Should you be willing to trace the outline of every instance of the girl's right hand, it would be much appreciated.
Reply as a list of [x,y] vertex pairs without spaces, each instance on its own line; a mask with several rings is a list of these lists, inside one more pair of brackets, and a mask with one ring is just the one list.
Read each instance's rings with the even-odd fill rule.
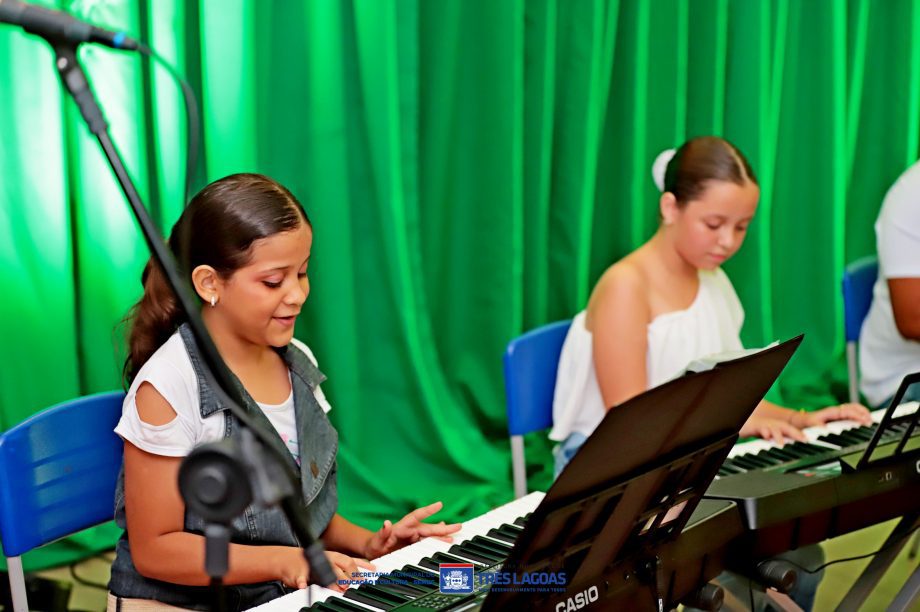
[[376,567],[369,562],[363,559],[351,557],[341,553],[330,551],[326,551],[326,556],[336,576],[336,583],[332,585],[326,585],[328,588],[343,592],[356,581],[363,581],[359,573],[363,570],[373,571]]
[[[331,566],[337,581],[331,585],[322,585],[328,588],[342,592],[346,590],[350,584],[358,578],[357,574],[363,569],[373,571],[376,567],[367,561],[332,551],[326,551],[325,554]],[[286,547],[283,554],[278,556],[281,562],[279,573],[280,579],[284,585],[290,588],[305,589],[308,584],[309,571],[301,549],[293,547]]]
[[763,439],[772,441],[782,446],[786,439],[805,442],[807,441],[805,434],[787,421],[770,417],[759,416],[756,412],[749,417],[738,434],[742,437],[756,436]]
[[300,589],[305,589],[308,584],[309,571],[302,550],[294,547],[284,547],[281,554],[275,556],[280,565],[277,571],[280,580],[286,587]]

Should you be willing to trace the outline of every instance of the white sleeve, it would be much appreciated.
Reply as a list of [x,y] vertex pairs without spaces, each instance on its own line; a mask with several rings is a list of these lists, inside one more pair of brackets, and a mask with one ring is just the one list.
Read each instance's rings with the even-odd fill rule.
[[920,278],[920,204],[920,167],[915,166],[896,183],[886,196],[876,227],[877,237],[877,244],[882,272],[885,278]]
[[[175,365],[166,360],[152,358],[140,371],[124,401],[122,416],[115,430],[122,438],[139,448],[152,454],[173,457],[185,457],[199,441],[202,425],[198,410],[199,404],[196,387]],[[162,425],[152,425],[140,419],[135,400],[137,389],[145,382],[150,383],[170,405],[176,413],[176,417],[171,421]]]
[[[332,409],[319,384],[314,388],[314,396],[317,402],[323,411],[327,413]],[[318,363],[316,358],[310,348],[304,343],[298,339],[292,337],[292,343],[298,348],[305,353],[312,363],[318,368]]]

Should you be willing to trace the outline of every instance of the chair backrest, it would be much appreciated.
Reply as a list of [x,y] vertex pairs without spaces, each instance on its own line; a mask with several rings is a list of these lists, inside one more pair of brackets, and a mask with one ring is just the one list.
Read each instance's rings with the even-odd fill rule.
[[51,541],[112,519],[114,512],[114,493],[123,458],[123,441],[113,430],[120,417],[124,392],[119,391],[96,394],[61,403],[32,416],[0,435],[0,538],[5,557],[15,557]]
[[510,435],[519,435],[550,427],[552,423],[552,409],[558,361],[571,321],[567,320],[545,325],[530,331],[510,342],[504,356],[504,368],[507,403],[508,426]]
[[844,308],[845,336],[847,342],[854,342],[858,340],[861,327],[871,305],[874,285],[878,275],[878,258],[873,255],[864,257],[849,264],[845,268],[842,280],[842,287]]

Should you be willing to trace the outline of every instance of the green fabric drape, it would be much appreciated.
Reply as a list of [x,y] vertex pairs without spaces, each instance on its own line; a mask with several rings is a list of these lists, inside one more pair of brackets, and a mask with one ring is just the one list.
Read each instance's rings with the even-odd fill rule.
[[[297,331],[318,355],[341,438],[341,512],[369,528],[436,498],[445,501],[444,519],[466,519],[511,499],[510,462],[505,426],[501,355],[508,340],[536,325],[571,316],[584,306],[594,282],[607,266],[649,237],[657,225],[657,196],[648,169],[659,151],[700,133],[724,134],[747,154],[762,184],[761,207],[741,253],[726,266],[747,311],[743,340],[752,347],[805,331],[807,340],[773,391],[774,400],[797,406],[819,406],[845,395],[839,281],[844,263],[874,251],[872,224],[887,186],[920,153],[920,1],[542,0],[475,1],[364,0],[260,3],[249,0],[114,0],[61,3],[82,18],[134,32],[187,73],[203,104],[203,155],[194,187],[237,170],[264,172],[286,184],[305,204],[315,224],[311,295]],[[0,272],[5,299],[0,300],[0,430],[63,398],[118,386],[123,347],[117,323],[140,292],[139,272],[148,254],[101,154],[58,87],[48,46],[10,27],[0,27]],[[185,141],[180,98],[165,73],[128,54],[87,46],[81,53],[132,175],[160,226],[167,231],[181,210]],[[529,445],[535,487],[547,485],[548,443],[534,436]],[[87,547],[109,543],[108,534],[85,537]]]

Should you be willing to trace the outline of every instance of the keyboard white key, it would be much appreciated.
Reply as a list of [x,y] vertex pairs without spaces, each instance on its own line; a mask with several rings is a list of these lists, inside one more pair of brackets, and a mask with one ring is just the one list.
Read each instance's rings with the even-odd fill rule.
[[[408,564],[417,565],[418,561],[435,553],[446,551],[454,543],[458,543],[479,535],[486,537],[489,530],[506,523],[511,523],[519,517],[533,511],[546,495],[542,492],[534,492],[489,511],[484,514],[463,523],[460,531],[452,535],[454,541],[450,543],[432,538],[428,538],[379,558],[372,562],[375,566],[374,573],[387,573],[398,569]],[[342,593],[312,584],[308,590],[299,590],[252,609],[258,612],[276,612],[289,611],[298,612],[301,607],[326,600],[331,597],[342,597]],[[349,598],[348,602],[372,610],[376,609]]]

